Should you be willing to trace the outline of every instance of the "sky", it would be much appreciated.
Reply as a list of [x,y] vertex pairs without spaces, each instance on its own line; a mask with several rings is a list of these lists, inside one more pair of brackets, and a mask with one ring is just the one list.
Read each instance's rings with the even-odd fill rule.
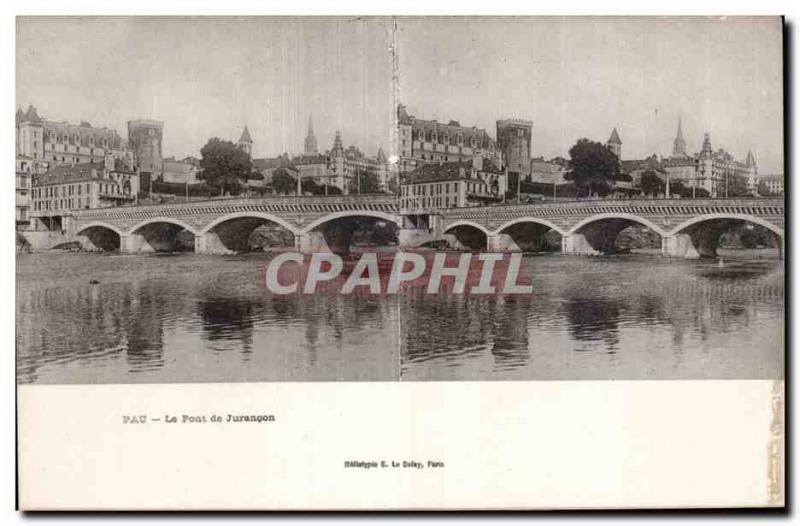
[[[690,152],[699,151],[704,132],[710,133],[713,148],[724,148],[742,160],[752,149],[762,174],[783,172],[782,36],[779,18],[397,18],[248,18],[19,18],[17,26],[17,106],[35,105],[43,117],[116,128],[126,137],[126,120],[146,118],[164,121],[164,156],[196,155],[210,136],[237,140],[245,124],[253,136],[255,157],[301,152],[310,116],[322,151],[329,149],[338,128],[346,145],[353,144],[372,156],[380,146],[390,155],[392,117],[397,102],[404,103],[413,116],[486,128],[493,137],[497,119],[515,117],[533,121],[532,156],[564,156],[580,137],[605,141],[616,126],[623,142],[623,160],[670,154],[679,116]],[[393,90],[393,36],[397,43],[397,91]]]

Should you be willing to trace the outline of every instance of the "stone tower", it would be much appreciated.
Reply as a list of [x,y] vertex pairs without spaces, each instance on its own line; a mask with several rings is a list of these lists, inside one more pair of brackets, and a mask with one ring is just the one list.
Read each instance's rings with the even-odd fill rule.
[[613,128],[612,132],[607,142],[607,145],[616,156],[621,160],[621,152],[622,142],[620,138],[616,128]]
[[316,155],[318,152],[318,148],[317,139],[314,133],[313,128],[313,124],[311,116],[309,116],[308,129],[307,135],[304,142],[304,155]]
[[707,131],[704,135],[704,139],[702,145],[700,156],[705,158],[709,158],[713,156],[713,151],[710,140],[710,135]]
[[497,141],[502,153],[502,162],[507,167],[509,172],[520,174],[526,176],[530,174],[531,152],[532,121],[513,119],[505,119],[496,121]]
[[682,129],[682,120],[683,119],[679,118],[677,133],[676,137],[673,143],[673,157],[687,157],[686,148],[686,142],[683,136]]
[[139,168],[142,172],[157,176],[161,174],[163,170],[162,148],[163,130],[163,122],[152,120],[134,120],[128,122],[128,136],[129,146],[133,153],[134,161],[134,165]]
[[238,142],[238,147],[250,156],[252,156],[252,148],[253,142],[251,137],[247,126],[245,126],[243,130],[242,134]]

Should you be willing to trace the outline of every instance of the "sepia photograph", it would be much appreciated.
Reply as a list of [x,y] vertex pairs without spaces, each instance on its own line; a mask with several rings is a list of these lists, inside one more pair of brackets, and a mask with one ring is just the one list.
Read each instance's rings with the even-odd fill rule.
[[[784,240],[781,23],[779,19],[395,18],[22,18],[17,22],[16,203],[17,247],[17,378],[20,383],[107,383],[309,381],[671,379],[779,379],[783,373],[783,248]],[[277,296],[263,287],[265,268],[276,253],[340,253],[347,273],[364,253],[376,253],[382,269],[400,251],[420,253],[451,252],[522,253],[521,273],[531,284],[530,295],[428,293],[413,285],[400,295],[329,292]]]
[[[627,382],[700,381],[761,381],[778,409],[760,408],[772,419],[773,440],[757,453],[771,464],[769,506],[782,504],[780,453],[768,458],[767,448],[780,448],[785,370],[785,280],[784,21],[779,17],[508,17],[18,16],[15,23],[16,251],[15,329],[16,384],[30,393],[56,387],[140,389],[237,384],[243,389],[300,385],[305,389],[401,384],[436,390],[459,384],[554,390],[560,381],[613,390]],[[445,469],[450,462],[430,455],[408,466]],[[130,403],[119,422],[145,423]],[[257,422],[279,426],[285,415],[264,412]],[[227,422],[250,420],[228,407]],[[19,407],[21,422],[34,412],[32,404]]]

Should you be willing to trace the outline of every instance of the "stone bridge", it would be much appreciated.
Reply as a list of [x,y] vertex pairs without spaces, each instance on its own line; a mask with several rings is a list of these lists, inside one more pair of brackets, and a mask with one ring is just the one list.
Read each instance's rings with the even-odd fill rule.
[[66,222],[68,236],[96,248],[116,244],[124,253],[174,249],[177,233],[186,231],[192,234],[195,251],[201,253],[230,253],[239,251],[252,230],[263,224],[277,225],[293,236],[297,250],[305,252],[325,250],[345,251],[349,248],[353,219],[366,218],[396,224],[399,229],[399,245],[404,248],[411,248],[425,242],[456,237],[473,238],[473,248],[500,251],[532,250],[541,245],[545,234],[555,231],[561,238],[562,253],[587,255],[613,253],[616,236],[630,225],[643,225],[660,236],[663,256],[688,257],[715,256],[720,237],[734,222],[762,226],[779,238],[782,248],[784,236],[784,204],[782,198],[588,200],[430,210],[400,210],[395,195],[352,195],[343,196],[232,198],[182,203],[122,207],[76,211]]
[[563,253],[594,255],[614,252],[614,243],[618,234],[627,227],[638,224],[646,227],[661,237],[663,255],[677,257],[715,256],[720,236],[734,223],[747,223],[764,227],[776,235],[783,246],[784,230],[784,204],[782,198],[733,198],[729,199],[638,199],[561,201],[536,204],[451,209],[441,215],[441,231],[448,232],[463,229],[478,231],[486,237],[487,248],[492,251],[517,250],[527,248],[540,242],[546,232],[555,231],[560,235]]
[[336,245],[349,245],[348,232],[336,228],[346,219],[367,217],[399,224],[400,218],[397,212],[396,199],[393,195],[374,195],[295,197],[225,198],[203,201],[107,208],[76,211],[67,223],[67,234],[70,239],[77,239],[90,248],[113,247],[114,243],[124,252],[133,253],[175,249],[177,235],[184,230],[194,235],[194,250],[199,253],[231,253],[239,251],[246,243],[249,234],[259,226],[269,224],[280,226],[294,237],[296,247],[303,252],[326,250]]

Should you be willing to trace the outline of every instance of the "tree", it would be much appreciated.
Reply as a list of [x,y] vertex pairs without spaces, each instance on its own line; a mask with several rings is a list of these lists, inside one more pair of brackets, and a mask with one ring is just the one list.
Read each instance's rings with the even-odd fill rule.
[[283,167],[279,167],[273,172],[272,181],[272,187],[275,193],[282,194],[288,194],[296,192],[296,179],[291,175],[287,169]]
[[656,195],[663,194],[665,190],[665,184],[654,170],[649,169],[642,173],[640,185],[642,192],[648,195]]
[[249,155],[230,141],[225,141],[215,137],[210,139],[201,150],[200,171],[198,178],[210,186],[219,189],[219,194],[230,193],[239,193],[246,180],[253,177],[253,166]]
[[380,184],[377,176],[373,171],[361,170],[357,170],[354,178],[349,181],[348,188],[349,193],[354,194],[359,193],[363,194],[380,192]]
[[618,157],[607,146],[582,137],[569,151],[570,157],[570,171],[564,175],[566,179],[574,182],[580,194],[591,195],[595,193],[602,196],[609,193],[615,181],[623,180]]
[[734,175],[729,175],[727,185],[728,183],[728,197],[736,197],[747,196],[751,195],[747,185],[747,181],[745,177],[738,176]]

